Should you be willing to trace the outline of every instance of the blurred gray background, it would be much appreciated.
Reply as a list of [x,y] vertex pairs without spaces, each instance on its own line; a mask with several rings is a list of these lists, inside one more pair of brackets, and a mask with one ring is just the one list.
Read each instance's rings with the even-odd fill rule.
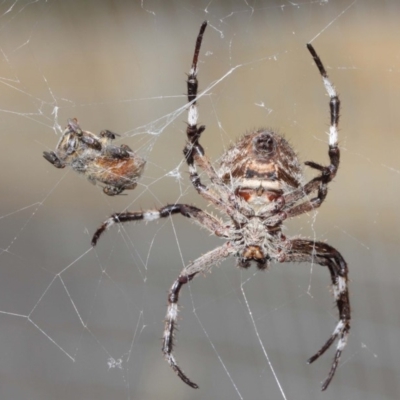
[[[0,133],[1,137],[0,268],[0,399],[324,399],[375,400],[398,399],[400,367],[399,269],[400,117],[400,2],[395,0],[257,1],[116,1],[6,0],[0,4]],[[175,354],[184,370],[201,388],[195,391],[182,383],[164,361],[160,350],[168,289],[185,264],[221,243],[182,217],[146,224],[128,224],[108,230],[94,250],[90,249],[90,236],[102,221],[115,211],[147,209],[179,201],[207,207],[190,185],[182,151],[185,141],[185,83],[199,26],[206,18],[209,22],[200,56],[200,90],[207,90],[199,102],[200,122],[207,125],[202,142],[212,161],[245,131],[267,125],[286,135],[303,160],[327,163],[328,97],[305,44],[312,40],[342,98],[340,141],[342,152],[341,167],[324,204],[317,213],[288,222],[286,233],[327,241],[341,252],[349,264],[353,318],[351,335],[335,377],[326,393],[320,393],[320,384],[330,370],[332,350],[311,366],[305,362],[326,341],[336,324],[337,314],[329,288],[330,276],[325,268],[303,264],[275,264],[266,272],[236,269],[234,259],[225,262],[205,277],[200,276],[182,290],[180,327]],[[77,117],[83,129],[95,132],[107,128],[123,135],[116,143],[126,143],[147,159],[147,168],[137,189],[112,199],[70,169],[57,170],[42,158],[42,152],[54,149],[68,118]]]

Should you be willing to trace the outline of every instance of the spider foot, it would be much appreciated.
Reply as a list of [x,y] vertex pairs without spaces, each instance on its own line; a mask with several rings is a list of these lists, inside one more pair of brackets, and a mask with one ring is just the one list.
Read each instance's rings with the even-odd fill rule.
[[108,228],[116,223],[117,223],[121,222],[118,214],[114,214],[109,218],[97,229],[92,238],[91,245],[94,247],[97,243],[100,237]]
[[322,382],[321,390],[324,391],[327,389],[336,371],[342,351],[341,350],[337,350],[335,354],[334,361],[332,365],[331,369],[327,377],[323,383]]
[[180,367],[176,364],[175,358],[170,354],[165,354],[165,357],[167,361],[171,367],[177,374],[181,380],[189,386],[195,389],[199,388],[199,386],[195,383],[190,380],[183,372]]
[[323,166],[317,163],[310,161],[303,163],[308,166],[321,172],[321,178],[323,182],[327,183],[331,181],[336,174],[336,172],[337,168],[335,166],[331,165],[327,166]]
[[308,161],[304,163],[306,165],[321,172],[321,178],[322,182],[327,183],[331,181],[336,175],[339,164],[340,154],[339,148],[338,148],[337,143],[329,146],[329,150],[328,152],[331,163],[327,166],[323,166],[319,164],[312,161]]
[[325,167],[319,164],[312,161],[307,161],[303,163],[305,164],[305,165],[310,167],[311,168],[321,171],[321,172],[324,171]]
[[347,322],[340,320],[335,329],[332,335],[328,340],[316,354],[307,360],[307,363],[310,364],[317,360],[321,356],[327,351],[337,337],[341,337],[338,342],[336,351],[330,371],[327,377],[324,381],[322,385],[322,391],[326,390],[330,383],[336,371],[343,350],[347,343],[347,339],[349,332],[349,326]]

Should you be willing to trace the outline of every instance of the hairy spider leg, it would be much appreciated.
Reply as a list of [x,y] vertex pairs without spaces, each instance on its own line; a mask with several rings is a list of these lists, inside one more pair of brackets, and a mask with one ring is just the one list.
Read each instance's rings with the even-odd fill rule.
[[312,363],[325,353],[338,337],[338,342],[333,362],[329,373],[322,385],[322,390],[326,390],[330,383],[336,371],[342,351],[346,345],[350,329],[350,305],[348,289],[348,268],[346,262],[338,251],[326,243],[300,239],[291,240],[291,246],[285,259],[285,262],[303,262],[316,263],[322,266],[326,266],[330,271],[334,297],[339,313],[339,321],[334,330],[331,336],[318,352],[308,360],[308,363]]

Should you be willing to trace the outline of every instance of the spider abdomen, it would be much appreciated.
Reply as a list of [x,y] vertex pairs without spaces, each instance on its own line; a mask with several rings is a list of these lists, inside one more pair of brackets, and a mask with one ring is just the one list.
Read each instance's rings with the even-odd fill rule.
[[240,139],[223,154],[218,174],[224,182],[231,185],[236,194],[253,206],[261,206],[275,200],[283,194],[300,186],[302,178],[302,169],[296,154],[287,141],[280,135],[271,130],[265,129],[260,129],[246,134]]

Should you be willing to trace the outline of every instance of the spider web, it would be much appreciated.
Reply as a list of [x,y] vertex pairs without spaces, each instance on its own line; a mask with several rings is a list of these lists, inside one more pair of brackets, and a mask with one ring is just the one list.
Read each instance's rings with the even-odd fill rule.
[[[397,399],[399,395],[398,334],[400,323],[396,307],[399,303],[398,255],[400,167],[398,153],[400,143],[399,126],[400,48],[398,44],[398,1],[332,1],[175,1],[168,4],[155,1],[83,2],[4,0],[0,5],[1,158],[0,251],[0,397],[6,399],[196,399],[200,398],[263,399],[321,399],[320,384],[330,369],[332,350],[310,367],[305,362],[329,337],[338,317],[329,290],[329,274],[323,267],[306,264],[274,265],[266,272],[238,270],[231,259],[214,268],[212,275],[200,276],[181,291],[181,324],[177,337],[176,356],[183,369],[201,388],[196,391],[184,385],[163,360],[160,348],[168,289],[185,264],[222,243],[179,216],[149,224],[129,224],[111,228],[92,250],[89,239],[100,223],[115,211],[148,209],[177,202],[208,208],[191,187],[182,153],[185,137],[185,75],[189,70],[196,35],[203,19],[209,21],[200,56],[200,122],[208,125],[201,142],[213,161],[243,132],[266,125],[284,133],[304,161],[328,162],[328,99],[319,75],[304,45],[312,40],[342,98],[342,114],[339,137],[342,152],[341,167],[321,210],[286,223],[286,234],[328,242],[342,253],[349,265],[353,319],[351,336],[335,377],[323,399]],[[116,143],[126,143],[147,159],[146,170],[136,190],[111,198],[69,169],[59,170],[47,163],[40,154],[54,149],[68,118],[77,117],[83,129],[97,132],[107,128],[122,135]]]

